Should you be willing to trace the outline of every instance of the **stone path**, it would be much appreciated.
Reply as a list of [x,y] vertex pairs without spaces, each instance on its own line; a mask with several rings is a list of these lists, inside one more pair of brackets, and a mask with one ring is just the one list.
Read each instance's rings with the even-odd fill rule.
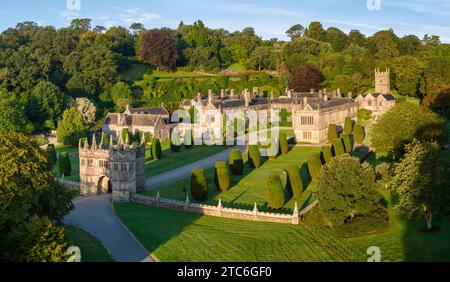
[[145,186],[147,190],[155,189],[165,185],[171,183],[178,181],[190,176],[193,169],[208,169],[214,167],[215,163],[219,161],[228,161],[230,151],[239,148],[243,154],[247,148],[244,146],[240,146],[238,147],[233,147],[206,158],[189,164],[173,170],[151,177],[146,180]]
[[112,207],[111,200],[111,195],[99,195],[101,196],[79,197],[74,200],[75,210],[64,219],[65,224],[69,224],[83,229],[90,233],[101,241],[105,247],[117,262],[152,262],[153,260],[149,255],[147,251],[127,229],[116,216]]

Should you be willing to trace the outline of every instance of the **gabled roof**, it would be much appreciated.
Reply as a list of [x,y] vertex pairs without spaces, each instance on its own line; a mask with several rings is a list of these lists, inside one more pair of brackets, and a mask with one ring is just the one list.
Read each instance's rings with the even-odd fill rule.
[[104,123],[105,125],[126,126],[153,126],[159,122],[161,122],[165,123],[163,119],[162,119],[160,115],[156,116],[155,115],[137,114],[130,115],[124,114],[120,114],[120,121],[119,118],[119,114],[115,113],[110,113],[106,118]]
[[137,114],[154,115],[158,116],[160,115],[165,116],[169,115],[169,112],[163,107],[159,107],[155,108],[143,108],[129,109],[130,114]]

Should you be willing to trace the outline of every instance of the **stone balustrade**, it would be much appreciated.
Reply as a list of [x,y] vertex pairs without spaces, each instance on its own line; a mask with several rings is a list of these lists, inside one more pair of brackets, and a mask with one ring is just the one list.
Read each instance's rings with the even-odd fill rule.
[[131,201],[151,206],[165,208],[182,211],[204,215],[253,221],[281,223],[288,224],[300,224],[302,216],[313,208],[318,204],[317,200],[300,212],[296,203],[292,214],[285,214],[265,212],[259,211],[256,202],[253,210],[229,208],[223,206],[220,199],[217,206],[202,204],[191,203],[188,195],[185,202],[181,201],[160,198],[159,191],[156,197],[149,197],[135,194],[131,196]]

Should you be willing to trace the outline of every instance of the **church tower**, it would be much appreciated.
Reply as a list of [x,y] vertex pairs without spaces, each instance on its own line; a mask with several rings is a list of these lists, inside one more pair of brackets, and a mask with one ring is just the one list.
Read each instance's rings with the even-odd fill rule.
[[388,94],[390,93],[390,70],[388,67],[385,72],[380,72],[380,70],[379,69],[375,69],[375,93]]

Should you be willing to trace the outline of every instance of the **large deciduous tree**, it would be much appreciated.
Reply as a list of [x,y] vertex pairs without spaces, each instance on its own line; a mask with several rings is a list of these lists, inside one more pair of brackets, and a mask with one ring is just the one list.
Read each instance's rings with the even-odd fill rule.
[[66,110],[63,114],[62,119],[58,122],[57,135],[58,141],[66,145],[70,145],[74,146],[78,144],[79,139],[86,137],[87,133],[88,133],[89,127],[78,108],[71,108]]
[[380,203],[382,198],[376,189],[377,185],[373,169],[368,164],[361,164],[359,158],[354,158],[348,155],[345,155],[335,158],[323,168],[322,173],[318,176],[317,193],[319,203],[318,208],[323,217],[325,224],[344,234],[368,232],[375,230],[383,226],[387,223],[388,216],[386,208]]
[[399,198],[399,202],[396,209],[410,218],[416,216],[424,217],[426,220],[426,228],[430,231],[433,227],[432,222],[433,216],[437,216],[449,211],[450,197],[450,183],[448,179],[450,173],[448,161],[444,158],[438,144],[414,140],[412,143],[406,146],[406,154],[395,170],[395,176],[394,181]]
[[447,139],[447,131],[445,125],[445,120],[425,107],[420,106],[409,103],[400,103],[391,109],[380,118],[374,126],[372,132],[372,146],[378,151],[386,151],[390,152],[392,157],[397,158],[402,155],[404,146],[416,138],[420,140],[443,142]]
[[63,236],[62,228],[56,227],[53,223],[62,223],[63,218],[73,209],[72,200],[74,193],[61,187],[54,179],[54,175],[48,162],[45,151],[41,150],[32,138],[19,134],[0,134],[0,185],[1,189],[0,198],[1,205],[0,210],[0,261],[15,261],[42,262],[63,261],[67,259],[65,252],[68,245]]
[[420,80],[424,67],[422,63],[419,60],[412,56],[403,56],[396,59],[395,62],[396,87],[400,95],[406,96],[410,96],[415,97],[418,93]]
[[308,92],[312,89],[319,89],[321,80],[321,74],[319,70],[312,66],[308,64],[300,64],[293,72],[290,84],[290,88],[294,89],[295,91],[304,92]]
[[168,69],[172,69],[174,68],[179,57],[176,41],[172,35],[168,30],[162,29],[153,29],[143,33],[140,40],[140,58],[158,68]]

